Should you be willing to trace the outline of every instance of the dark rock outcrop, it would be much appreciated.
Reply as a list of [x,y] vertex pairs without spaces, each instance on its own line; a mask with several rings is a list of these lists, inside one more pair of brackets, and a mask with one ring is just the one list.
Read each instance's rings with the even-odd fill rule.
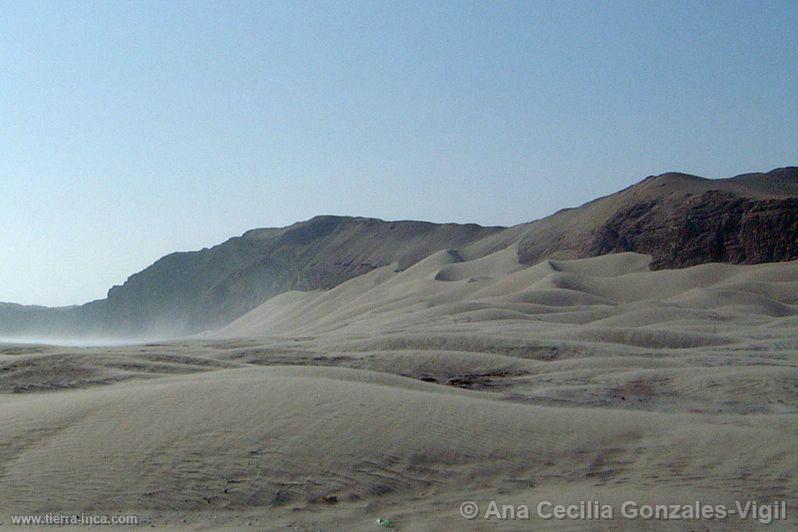
[[670,203],[662,199],[645,201],[619,211],[597,231],[585,254],[591,256],[626,251],[633,251],[652,255],[652,268],[679,268],[709,262],[752,263],[783,261],[798,259],[798,198],[760,200],[744,198],[722,191],[709,191],[698,195],[688,195],[680,202]]
[[511,230],[516,232],[519,258],[522,263],[533,264],[549,257],[578,258],[617,252],[630,251],[652,255],[652,268],[680,268],[708,262],[757,263],[798,259],[798,167],[776,169],[765,174],[748,174],[726,179],[712,180],[686,174],[672,173],[649,177],[640,182],[617,193],[590,202],[578,208],[563,210],[551,216]]

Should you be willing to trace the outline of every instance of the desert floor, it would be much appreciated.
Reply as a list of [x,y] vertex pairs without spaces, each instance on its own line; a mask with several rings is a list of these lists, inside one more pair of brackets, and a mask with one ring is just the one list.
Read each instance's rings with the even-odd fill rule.
[[[188,339],[123,346],[64,347],[15,343],[0,344],[0,522],[8,527],[11,514],[74,513],[139,515],[141,527],[301,530],[380,530],[375,519],[388,517],[399,530],[610,529],[737,530],[763,527],[753,519],[676,521],[620,519],[618,507],[627,499],[641,504],[734,504],[734,500],[786,501],[787,520],[773,522],[771,529],[796,529],[798,514],[798,262],[744,266],[711,264],[680,270],[648,271],[648,257],[631,253],[521,267],[512,248],[474,261],[453,251],[440,252],[406,270],[385,267],[326,291],[287,293],[272,299],[223,329]],[[561,504],[595,501],[615,507],[615,520],[542,520],[534,514],[538,501]],[[532,520],[483,519],[489,501],[530,507]],[[482,511],[474,521],[460,516],[462,502],[475,501]]]

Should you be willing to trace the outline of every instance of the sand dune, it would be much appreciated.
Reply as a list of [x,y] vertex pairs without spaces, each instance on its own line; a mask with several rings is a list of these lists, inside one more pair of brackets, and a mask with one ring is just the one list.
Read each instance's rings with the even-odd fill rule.
[[[335,500],[348,507],[353,523],[366,523],[376,510],[371,501],[384,499],[387,510],[415,492],[444,498],[453,491],[494,489],[513,490],[521,479],[537,479],[551,485],[566,484],[576,479],[637,483],[641,486],[706,490],[711,498],[717,497],[717,479],[724,479],[724,491],[740,497],[766,498],[775,492],[794,493],[794,477],[783,477],[798,466],[794,453],[786,454],[778,422],[729,428],[724,422],[684,416],[575,408],[540,407],[494,400],[481,394],[368,371],[330,368],[269,367],[227,370],[61,394],[56,402],[51,394],[3,402],[1,411],[4,481],[0,489],[4,506],[21,513],[96,511],[111,509],[145,510],[180,524],[211,509],[224,515],[261,509],[273,525],[292,522],[291,508],[302,507],[324,514]],[[443,517],[420,515],[418,525],[433,527]]]
[[[509,249],[467,263],[454,251],[441,251],[402,272],[389,266],[342,284],[330,290],[305,293],[290,293],[272,299],[221,330],[222,337],[305,334],[359,328],[379,333],[412,326],[414,332],[435,327],[434,320],[453,323],[458,316],[470,323],[519,320],[532,327],[527,318],[533,317],[535,321],[585,325],[581,328],[568,327],[565,333],[583,335],[602,330],[598,327],[613,324],[617,328],[647,326],[647,331],[630,331],[630,336],[652,335],[657,324],[663,324],[662,335],[674,334],[673,348],[683,342],[664,324],[686,320],[694,326],[711,325],[716,331],[736,328],[738,320],[792,316],[798,313],[798,284],[793,280],[798,271],[798,262],[747,266],[720,264],[707,264],[680,270],[648,271],[648,257],[631,253],[568,261],[546,261],[530,268],[521,268],[513,259],[514,251]],[[732,343],[741,339],[704,333],[705,339],[695,338],[689,345]],[[592,320],[586,307],[597,307]],[[619,336],[617,343],[635,343]],[[656,347],[670,347],[666,338]],[[579,319],[567,320],[569,313],[575,313]]]
[[[328,290],[286,293],[273,298],[216,333],[179,341],[109,347],[0,346],[0,514],[43,512],[136,513],[148,524],[179,527],[374,530],[376,517],[389,517],[400,530],[484,529],[529,529],[531,523],[466,521],[457,514],[463,500],[532,504],[544,498],[564,503],[586,500],[732,504],[734,499],[787,500],[790,520],[775,527],[795,526],[798,461],[798,368],[798,262],[741,266],[709,264],[676,271],[648,271],[649,257],[632,253],[577,260],[551,260],[523,268],[510,248],[472,260],[463,252],[445,249],[403,270],[396,265],[382,267]],[[536,521],[534,527],[584,529],[585,522]],[[732,519],[710,523],[712,528],[752,528],[756,522]],[[624,522],[588,523],[596,529],[618,529]]]

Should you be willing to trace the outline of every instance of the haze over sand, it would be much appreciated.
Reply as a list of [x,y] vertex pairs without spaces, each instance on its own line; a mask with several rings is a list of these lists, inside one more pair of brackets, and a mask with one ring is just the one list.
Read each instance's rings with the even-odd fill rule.
[[[717,264],[650,272],[648,256],[627,253],[580,260],[546,261],[530,267],[519,265],[514,248],[469,261],[454,249],[439,252],[405,270],[388,265],[328,290],[286,293],[272,299],[212,335],[170,342],[121,347],[66,348],[42,346],[4,346],[0,354],[0,509],[2,514],[47,512],[136,513],[143,523],[181,527],[240,527],[373,530],[376,517],[388,517],[402,530],[572,528],[616,529],[621,526],[683,529],[686,522],[468,521],[458,515],[461,501],[535,505],[540,499],[562,504],[594,499],[618,507],[622,501],[733,504],[734,500],[787,501],[789,521],[774,524],[785,530],[795,526],[798,461],[798,372],[795,355],[798,344],[798,263],[736,266]],[[692,521],[688,527],[737,530],[759,526],[733,517],[723,521]]]

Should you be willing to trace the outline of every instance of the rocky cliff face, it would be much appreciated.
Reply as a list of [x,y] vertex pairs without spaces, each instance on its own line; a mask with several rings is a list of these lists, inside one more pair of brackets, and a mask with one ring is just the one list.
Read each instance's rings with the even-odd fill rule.
[[597,230],[584,254],[589,256],[626,251],[634,251],[652,255],[652,268],[680,268],[708,262],[752,263],[794,260],[798,258],[798,198],[760,200],[744,198],[722,191],[709,191],[698,195],[689,195],[682,201],[675,203],[660,199],[645,201],[619,211]]
[[586,257],[618,252],[631,251],[652,255],[652,268],[680,268],[708,262],[757,263],[798,259],[798,168],[781,168],[765,174],[748,174],[728,179],[712,180],[684,174],[666,174],[650,177],[618,193],[595,200],[578,208],[562,211],[542,220],[528,224],[520,230],[518,254],[522,262],[532,264],[549,257]]

